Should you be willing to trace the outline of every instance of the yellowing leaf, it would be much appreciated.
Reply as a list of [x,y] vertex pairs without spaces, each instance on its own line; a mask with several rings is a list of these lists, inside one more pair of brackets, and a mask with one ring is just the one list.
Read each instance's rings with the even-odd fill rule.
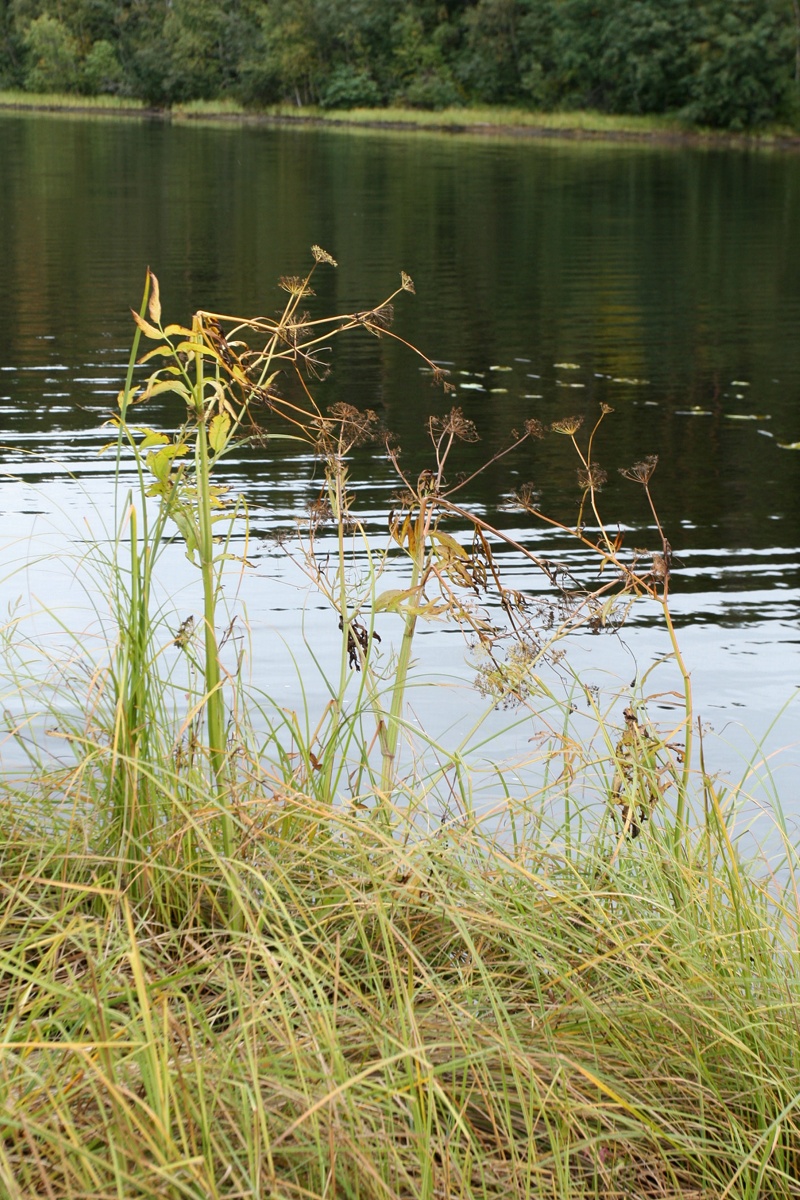
[[162,331],[149,323],[134,310],[130,309],[135,322],[141,331],[149,338],[153,340],[162,341],[164,336]]
[[800,450],[800,441],[792,443],[777,443],[778,447],[785,450]]
[[167,380],[151,380],[147,385],[144,392],[135,398],[135,403],[140,403],[145,402],[155,396],[167,392],[174,392],[180,395],[187,401],[190,397],[190,392],[182,381],[175,379],[169,379]]
[[431,532],[431,539],[438,542],[442,548],[446,550],[451,557],[466,559],[469,557],[467,553],[461,545],[450,535],[440,530],[435,530]]
[[376,598],[373,604],[373,612],[377,613],[382,611],[391,612],[399,612],[402,602],[415,594],[416,589],[389,589],[380,593]]
[[168,345],[162,345],[152,349],[137,360],[137,365],[143,364],[155,357],[163,357],[170,356],[174,353],[172,347]]
[[209,444],[214,452],[218,454],[222,451],[227,443],[229,430],[231,425],[231,417],[225,412],[216,415],[210,423],[208,436]]
[[159,284],[157,278],[153,272],[148,268],[151,289],[148,307],[148,311],[151,319],[156,325],[160,325],[161,319],[161,309]]
[[147,428],[140,431],[145,435],[139,445],[139,449],[144,450],[152,447],[165,445],[169,442],[169,438],[166,434]]

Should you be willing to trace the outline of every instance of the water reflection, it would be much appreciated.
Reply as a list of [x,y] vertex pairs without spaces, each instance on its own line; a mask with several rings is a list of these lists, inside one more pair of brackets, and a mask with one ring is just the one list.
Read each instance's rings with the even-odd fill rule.
[[[88,505],[109,503],[110,463],[96,454],[108,436],[101,428],[122,379],[131,329],[128,308],[139,300],[147,263],[159,273],[166,309],[178,321],[200,306],[251,314],[278,309],[277,277],[304,269],[312,241],[335,253],[341,268],[319,275],[315,312],[365,307],[392,290],[401,268],[414,276],[418,295],[398,306],[396,329],[450,366],[459,404],[481,430],[482,443],[465,447],[457,466],[469,473],[531,415],[547,423],[573,412],[591,415],[601,401],[614,408],[598,448],[610,479],[604,495],[606,519],[634,545],[653,548],[654,531],[642,497],[616,471],[652,452],[661,456],[653,490],[677,557],[672,591],[704,707],[738,713],[758,733],[800,679],[797,621],[800,614],[800,452],[782,448],[800,440],[800,243],[795,235],[800,191],[800,158],[777,154],[519,143],[402,135],[172,126],[142,122],[55,120],[17,115],[0,117],[0,222],[5,278],[0,294],[0,411],[3,423],[2,534],[19,545],[42,520],[29,515],[64,506],[78,524]],[[398,435],[410,471],[426,466],[425,417],[447,403],[402,347],[365,335],[338,346],[318,398],[372,406]],[[294,521],[319,488],[315,465],[274,445],[230,463],[231,481],[252,504],[257,574],[248,609],[256,629],[283,628],[282,607],[269,535]],[[570,559],[574,549],[501,508],[508,493],[530,480],[549,510],[569,520],[578,499],[574,461],[566,440],[552,438],[489,470],[468,500],[492,520],[518,523],[517,536]],[[374,533],[382,535],[395,482],[382,461],[365,450],[353,466],[359,505]],[[645,608],[633,613],[634,655],[642,663],[661,651]],[[513,587],[537,588],[524,563],[506,556]],[[147,416],[151,424],[180,418],[168,403]],[[600,640],[585,643],[593,662],[604,659]]]

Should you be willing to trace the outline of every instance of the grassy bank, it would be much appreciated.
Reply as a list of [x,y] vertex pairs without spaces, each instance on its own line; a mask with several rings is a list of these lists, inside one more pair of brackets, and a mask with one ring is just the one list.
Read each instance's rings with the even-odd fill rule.
[[596,140],[690,144],[714,144],[725,146],[793,148],[800,145],[800,133],[790,126],[776,126],[745,133],[734,133],[695,126],[673,115],[653,116],[616,115],[592,111],[539,112],[507,107],[461,107],[432,111],[396,108],[337,110],[281,105],[262,110],[246,108],[232,100],[194,101],[165,110],[149,109],[140,101],[112,96],[82,96],[74,94],[38,94],[19,91],[0,91],[0,110],[129,116],[146,116],[178,121],[212,120],[319,126],[388,129],[478,135],[502,134],[528,138],[590,138]]
[[[307,374],[333,336],[391,336],[392,309],[414,286],[404,274],[395,293],[362,312],[310,318],[313,272],[336,266],[318,246],[311,273],[282,280],[288,299],[277,320],[198,312],[189,327],[167,323],[155,278],[149,275],[109,441],[120,482],[111,539],[81,550],[80,571],[97,570],[96,605],[109,635],[103,652],[88,658],[85,632],[53,658],[17,617],[4,630],[4,711],[17,765],[5,773],[2,794],[0,1189],[12,1200],[33,1197],[348,1197],[753,1198],[797,1196],[800,1173],[800,988],[796,854],[778,826],[780,864],[747,863],[736,844],[736,811],[744,796],[710,777],[669,606],[671,550],[657,518],[657,460],[648,457],[625,473],[652,505],[651,550],[627,552],[603,520],[595,434],[611,410],[600,410],[592,429],[567,416],[546,430],[531,420],[491,462],[547,435],[571,442],[583,492],[573,526],[558,525],[522,487],[516,507],[571,534],[589,564],[584,578],[528,555],[550,587],[537,602],[504,586],[497,547],[514,542],[471,511],[457,451],[477,433],[457,408],[430,423],[430,467],[412,480],[374,414],[339,405],[319,411]],[[235,532],[247,527],[244,501],[225,492],[224,458],[266,435],[316,454],[321,494],[286,546],[339,627],[339,672],[325,676],[330,698],[322,713],[275,703],[249,685],[223,596],[228,573],[249,569]],[[496,763],[480,808],[460,733],[452,747],[425,737],[408,709],[422,621],[448,621],[474,644],[486,710],[515,705],[537,733],[521,763]],[[617,627],[635,603],[655,605],[670,636],[682,710],[665,730],[651,721],[648,677],[618,697],[582,688],[562,656],[569,631]],[[399,475],[386,546],[369,545],[347,486],[355,447],[376,441]],[[177,541],[197,567],[197,609],[191,621],[155,601]],[[163,393],[185,404],[181,426],[164,428],[150,410]]]

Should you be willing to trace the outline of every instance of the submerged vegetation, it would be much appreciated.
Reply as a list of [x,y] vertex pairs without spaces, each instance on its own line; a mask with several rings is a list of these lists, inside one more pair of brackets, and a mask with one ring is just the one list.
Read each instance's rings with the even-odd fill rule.
[[675,113],[699,125],[738,129],[797,119],[800,82],[800,7],[797,0],[441,0],[357,0],[178,0],[166,5],[160,0],[0,0],[0,88],[131,97],[162,108],[193,100],[230,98],[256,108],[287,102],[329,110],[394,107],[437,110],[472,105],[508,105],[545,111],[589,109],[627,115]]
[[[744,861],[735,832],[742,790],[723,787],[706,769],[703,740],[670,611],[672,548],[657,516],[657,457],[645,455],[623,473],[645,496],[653,519],[636,550],[603,518],[598,444],[611,410],[602,405],[591,428],[566,415],[547,430],[531,419],[491,461],[558,437],[574,449],[579,506],[570,523],[541,511],[534,485],[518,487],[512,505],[574,537],[584,567],[538,558],[473,510],[457,453],[478,434],[457,406],[429,420],[430,461],[411,467],[374,413],[339,404],[323,412],[312,395],[333,338],[354,332],[393,338],[393,309],[413,280],[370,309],[324,319],[312,315],[314,273],[336,265],[318,246],[310,273],[281,280],[288,299],[277,319],[198,311],[189,325],[164,322],[157,280],[149,274],[107,453],[116,455],[119,508],[110,538],[84,554],[80,569],[100,571],[106,653],[90,658],[81,638],[55,663],[14,618],[5,629],[5,719],[20,765],[6,769],[2,794],[0,1186],[7,1197],[475,1197],[794,1197],[800,1175],[800,996],[796,851],[784,837],[778,867]],[[225,490],[225,459],[270,437],[311,451],[322,465],[320,494],[283,545],[329,607],[340,656],[323,713],[277,704],[246,683],[243,650],[225,598],[229,578],[247,569],[247,502]],[[478,805],[467,739],[449,748],[418,730],[408,710],[421,622],[443,620],[465,633],[488,712],[512,706],[533,734],[521,763],[496,764]],[[680,686],[677,716],[662,730],[651,718],[650,671],[617,696],[584,687],[563,656],[569,631],[619,629],[631,604],[658,606]],[[359,445],[377,444],[398,475],[385,547],[369,540],[347,485]],[[197,610],[181,620],[159,594],[177,544],[197,568]],[[511,545],[540,571],[541,590],[525,595],[504,583],[503,547]],[[171,426],[150,415],[165,398],[181,412]],[[425,358],[435,384],[448,391],[447,375]]]

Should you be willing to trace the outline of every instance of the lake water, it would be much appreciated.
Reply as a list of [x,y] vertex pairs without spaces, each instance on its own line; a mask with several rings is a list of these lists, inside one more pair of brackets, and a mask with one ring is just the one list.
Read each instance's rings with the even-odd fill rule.
[[[660,455],[653,491],[676,557],[671,591],[700,712],[718,731],[713,764],[734,775],[763,735],[787,809],[800,817],[797,703],[771,724],[800,686],[800,450],[786,448],[800,440],[800,155],[383,133],[178,124],[0,114],[0,352],[2,600],[24,613],[43,602],[69,622],[93,600],[76,588],[70,563],[23,567],[71,537],[76,545],[112,511],[113,462],[96,454],[109,435],[101,427],[119,389],[147,264],[158,274],[167,318],[185,321],[196,307],[252,315],[280,308],[279,275],[304,273],[313,242],[337,257],[339,268],[317,273],[314,315],[370,307],[395,288],[401,268],[414,278],[418,295],[399,298],[394,330],[449,367],[459,403],[483,438],[459,460],[466,471],[499,448],[529,416],[548,422],[576,413],[591,419],[601,401],[613,406],[597,449],[610,478],[602,498],[608,525],[627,529],[628,544],[657,549],[651,520],[637,491],[616,472],[652,452]],[[251,629],[253,677],[287,704],[297,703],[298,682],[285,646],[296,646],[301,618],[322,659],[337,639],[324,605],[306,593],[268,534],[292,523],[319,491],[319,471],[310,459],[272,446],[230,464],[231,482],[252,504],[251,574],[241,587]],[[410,471],[426,466],[425,420],[450,405],[402,346],[364,334],[339,343],[316,398],[373,407],[398,437]],[[529,545],[567,553],[553,536],[503,509],[503,499],[524,481],[534,481],[545,509],[573,520],[579,496],[567,439],[552,437],[486,473],[466,499]],[[645,670],[666,645],[646,604],[635,609],[623,651],[612,639],[578,637],[571,650],[578,668],[623,681]],[[364,451],[352,466],[358,503],[368,525],[384,534],[392,484],[385,462]],[[432,625],[423,632],[425,666],[468,679],[463,646],[455,635]],[[194,606],[192,570],[177,551],[170,583],[177,616]],[[523,561],[507,556],[509,579],[522,589],[535,586]],[[180,415],[164,407],[149,415],[154,424]],[[312,698],[324,701],[324,687],[306,682]],[[446,718],[457,726],[457,701]]]

